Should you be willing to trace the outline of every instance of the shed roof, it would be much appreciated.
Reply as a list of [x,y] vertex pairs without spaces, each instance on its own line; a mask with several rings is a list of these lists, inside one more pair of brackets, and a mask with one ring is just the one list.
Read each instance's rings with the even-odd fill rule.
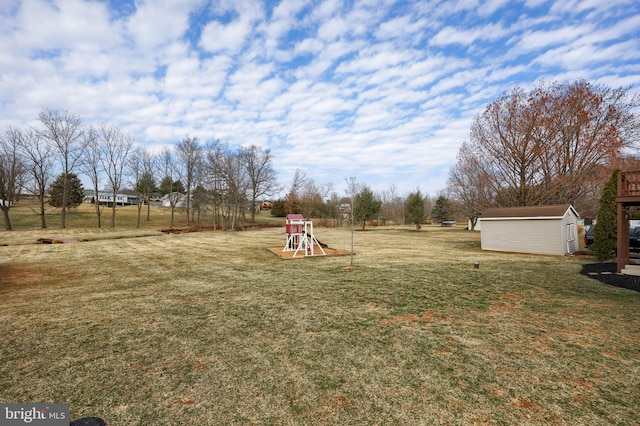
[[540,206],[510,207],[506,208],[489,208],[483,211],[480,219],[505,219],[510,218],[514,219],[535,218],[562,218],[570,209],[576,216],[580,216],[575,209],[569,204],[560,204],[562,205]]

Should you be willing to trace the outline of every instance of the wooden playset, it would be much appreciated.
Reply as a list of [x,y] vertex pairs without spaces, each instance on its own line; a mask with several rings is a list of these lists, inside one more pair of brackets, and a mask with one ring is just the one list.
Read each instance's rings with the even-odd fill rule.
[[[286,218],[285,230],[287,239],[284,247],[281,251],[286,252],[293,252],[293,257],[295,257],[300,253],[305,256],[326,255],[324,248],[326,245],[321,243],[315,236],[313,230],[313,222],[305,220],[302,214],[289,214]],[[315,251],[317,246],[320,252]]]

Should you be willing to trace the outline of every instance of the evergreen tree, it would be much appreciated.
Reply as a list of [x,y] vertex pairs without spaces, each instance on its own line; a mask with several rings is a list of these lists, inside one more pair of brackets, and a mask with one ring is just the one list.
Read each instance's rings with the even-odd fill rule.
[[270,212],[273,217],[286,217],[286,213],[285,200],[281,199],[278,199],[272,203],[272,207]]
[[382,205],[381,201],[377,200],[368,186],[364,186],[360,192],[356,195],[355,200],[353,213],[355,222],[362,222],[362,230],[365,230],[366,221],[376,219]]
[[[81,182],[76,174],[70,173],[67,177],[67,182],[68,194],[65,208],[68,212],[72,208],[76,207],[82,203],[84,195],[84,190]],[[49,204],[54,207],[63,208],[63,199],[65,175],[63,172],[51,185],[49,190],[50,194]]]
[[420,224],[424,221],[425,217],[424,202],[424,198],[419,190],[418,191],[410,194],[407,198],[405,205],[405,223],[415,224],[416,230],[420,230]]
[[619,170],[616,170],[605,185],[600,198],[600,205],[597,217],[597,222],[594,229],[594,242],[590,249],[595,252],[596,258],[600,261],[608,260],[617,256],[617,206],[615,201],[617,194],[617,179]]
[[164,195],[176,192],[183,194],[186,192],[184,185],[180,180],[173,181],[170,176],[166,176],[161,182],[159,188],[160,192]]
[[155,180],[153,176],[150,172],[144,172],[140,177],[136,183],[136,192],[144,197],[144,199],[148,201],[148,199],[153,192],[157,190]]
[[449,200],[445,196],[441,195],[437,199],[431,213],[431,216],[434,221],[438,223],[453,219],[453,215],[451,206]]

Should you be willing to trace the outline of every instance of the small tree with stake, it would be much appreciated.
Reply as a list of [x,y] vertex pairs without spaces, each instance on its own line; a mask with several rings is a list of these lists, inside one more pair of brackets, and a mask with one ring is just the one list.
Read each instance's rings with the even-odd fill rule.
[[354,233],[355,225],[354,210],[355,200],[358,193],[360,189],[360,186],[357,182],[355,177],[351,177],[346,180],[347,186],[346,192],[349,199],[350,204],[349,215],[349,220],[351,235],[351,243],[350,262],[350,266],[353,266],[354,246]]

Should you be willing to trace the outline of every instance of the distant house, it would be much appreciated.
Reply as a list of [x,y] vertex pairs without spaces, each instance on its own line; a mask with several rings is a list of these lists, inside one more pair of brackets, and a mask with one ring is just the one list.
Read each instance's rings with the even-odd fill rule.
[[351,204],[347,203],[341,203],[338,208],[340,216],[344,219],[348,219],[350,217],[351,211]]
[[273,206],[272,202],[268,201],[263,201],[258,205],[260,211],[261,210],[271,210]]
[[539,254],[564,255],[576,252],[579,248],[577,227],[579,215],[575,209],[569,204],[563,205],[505,208],[491,208],[484,211],[479,219],[481,226],[481,249],[486,250]]
[[171,207],[172,205],[177,208],[182,208],[186,207],[187,201],[187,195],[177,192],[171,192],[173,193],[165,194],[161,199],[163,207]]
[[[114,202],[113,194],[112,192],[102,191],[98,192],[96,201],[95,192],[90,190],[85,190],[83,200],[84,203],[96,203],[109,206],[112,206]],[[131,205],[137,205],[139,198],[135,195],[128,194],[122,193],[117,193],[115,199],[116,205],[122,205],[120,206]]]
[[[115,199],[116,205],[138,205],[138,197],[134,195],[125,194],[117,193]],[[114,199],[112,193],[100,192],[98,194],[98,200],[99,204],[113,205]]]

